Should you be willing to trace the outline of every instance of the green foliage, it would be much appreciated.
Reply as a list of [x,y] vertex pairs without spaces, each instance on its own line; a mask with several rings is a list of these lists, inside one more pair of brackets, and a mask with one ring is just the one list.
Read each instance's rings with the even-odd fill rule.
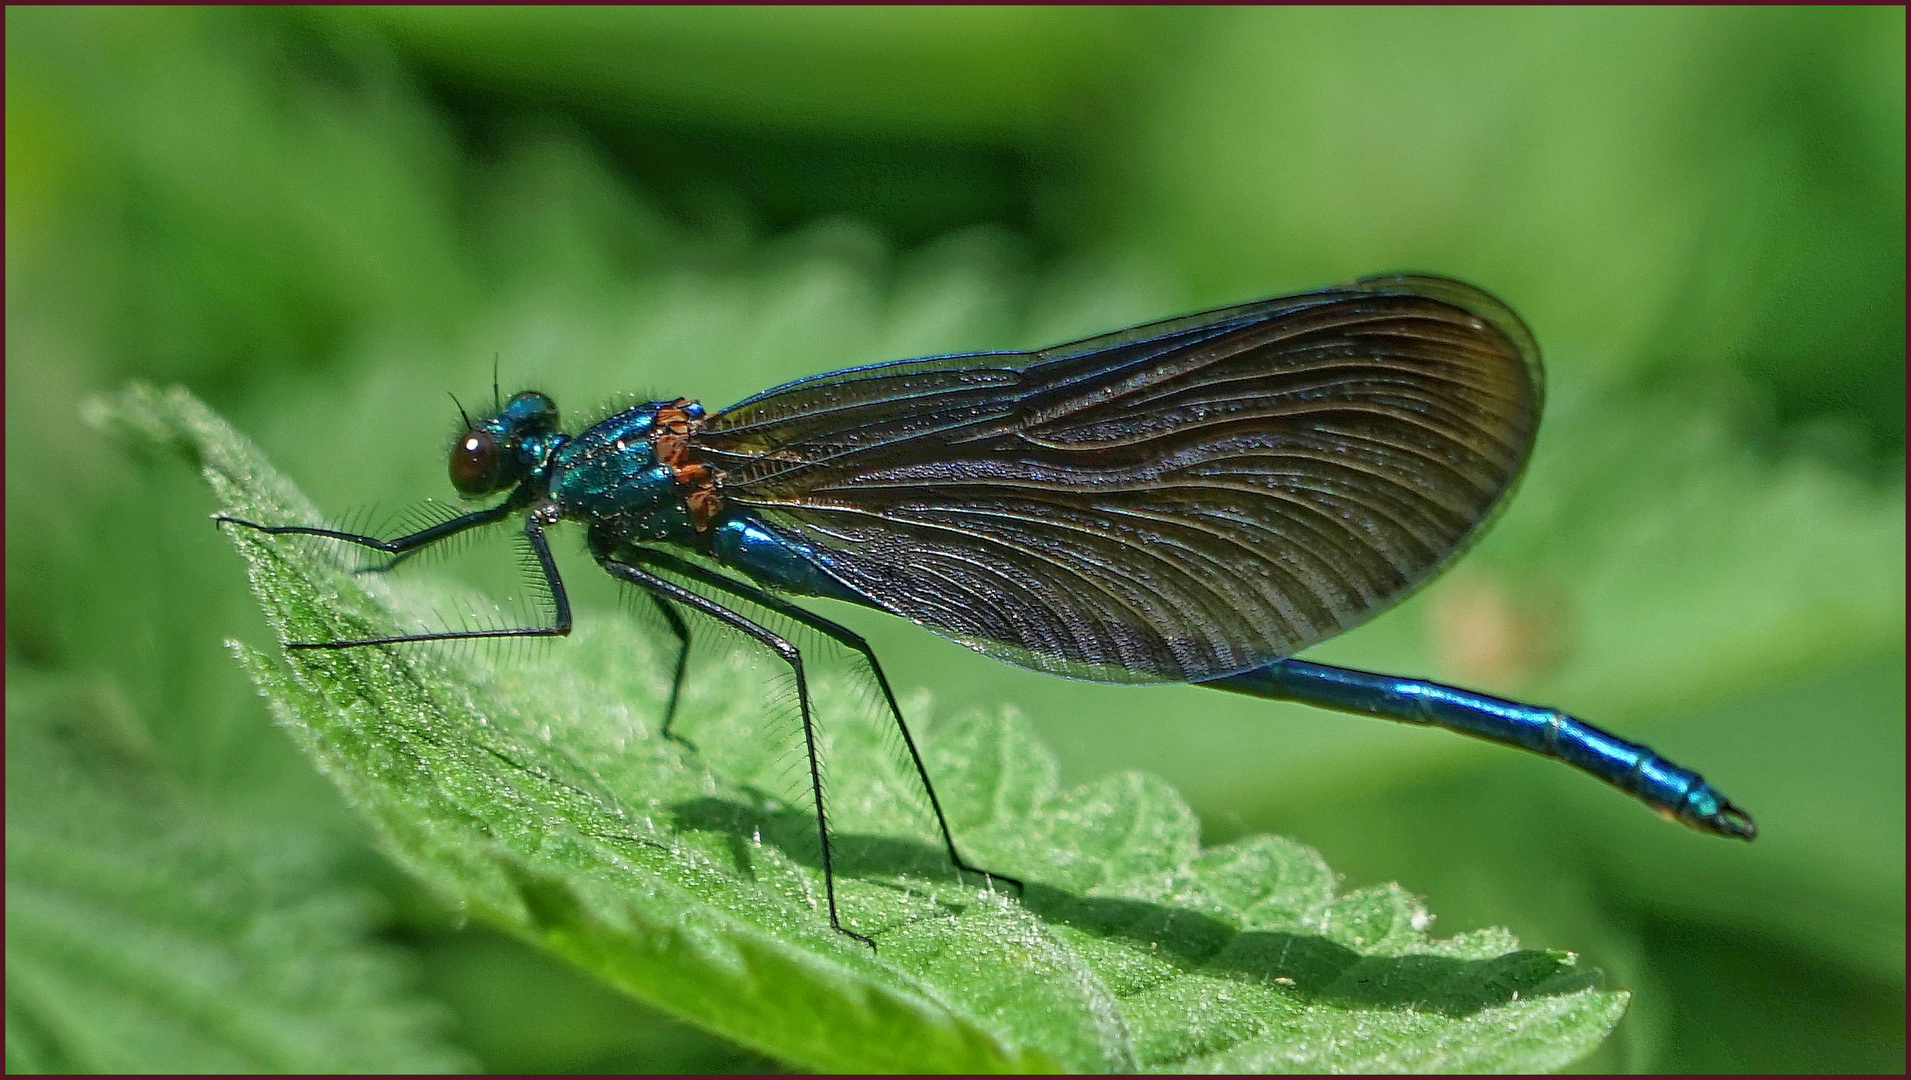
[[[886,765],[879,736],[833,709],[823,713],[846,923],[878,941],[875,954],[831,931],[817,910],[822,888],[804,808],[788,809],[657,735],[665,657],[625,621],[588,617],[574,640],[538,659],[500,666],[430,648],[287,652],[284,659],[235,646],[283,726],[375,827],[387,852],[460,910],[521,935],[650,1003],[795,1065],[824,1070],[954,1071],[1137,1070],[1319,1071],[1526,1070],[1559,1067],[1586,1053],[1620,1018],[1626,995],[1595,990],[1566,954],[1522,950],[1500,930],[1430,940],[1426,910],[1394,885],[1336,896],[1334,876],[1311,849],[1265,836],[1202,851],[1193,814],[1161,781],[1130,773],[1064,792],[1052,756],[1012,717],[980,715],[930,734],[924,748],[957,830],[975,857],[1029,882],[1023,903],[948,872],[909,774]],[[390,632],[445,607],[299,554],[299,546],[239,529],[232,534],[271,622],[286,640],[328,640]],[[275,521],[308,519],[313,509],[250,448],[188,395],[136,389],[98,413],[190,451],[229,513]],[[700,743],[747,748],[757,739],[743,678],[704,675],[684,704]],[[826,682],[819,700],[847,696]]]
[[468,1059],[441,1040],[445,1011],[416,995],[403,957],[365,940],[375,897],[330,881],[332,854],[301,833],[235,827],[208,814],[161,771],[141,731],[111,694],[92,687],[25,676],[9,678],[7,693],[7,946],[6,1059],[8,1072],[286,1072],[439,1071],[469,1067]]
[[[363,999],[400,1017],[429,997],[453,1013],[444,1038],[488,1070],[525,1072],[761,1070],[764,1059],[639,1006],[595,976],[503,932],[474,932],[371,848],[370,830],[279,727],[222,642],[273,640],[189,471],[75,423],[80,402],[136,379],[184,383],[257,439],[328,515],[443,495],[450,389],[472,403],[498,356],[504,381],[553,391],[572,422],[614,394],[695,395],[713,408],[792,376],[929,352],[1042,345],[1177,313],[1404,266],[1457,274],[1502,294],[1533,324],[1547,356],[1549,404],[1528,480],[1479,549],[1401,609],[1322,647],[1321,659],[1433,677],[1571,710],[1694,767],[1759,815],[1759,841],[1729,846],[1678,829],[1560,766],[1459,738],[1187,688],[1108,688],[1023,672],[871,611],[819,605],[869,639],[899,688],[929,686],[947,717],[993,716],[1010,701],[1059,758],[1063,788],[1145,764],[1199,809],[1205,844],[1274,831],[1318,847],[1352,890],[1396,880],[1429,897],[1449,932],[1492,926],[1571,947],[1633,996],[1624,1020],[1581,1067],[1657,1071],[1895,1071],[1904,1061],[1903,9],[869,9],[738,14],[712,9],[9,9],[7,20],[7,654],[9,685],[81,686],[148,739],[147,764],[193,811],[144,824],[156,851],[217,835],[233,875],[269,882],[291,849],[327,853],[284,873],[312,896],[374,896],[345,937],[417,964],[418,996]],[[645,635],[610,617],[611,583],[560,543],[557,555],[598,633],[482,669],[494,681],[604,657],[585,682],[645,703],[652,688],[617,682]],[[729,735],[691,730],[711,772],[789,803],[785,723],[755,695],[753,742],[733,701],[706,701]],[[87,797],[31,783],[8,795],[18,822],[88,821]],[[861,714],[834,722],[840,785],[889,774],[890,758],[855,744]],[[509,606],[513,577],[488,570],[489,540],[439,569]],[[708,647],[692,656],[702,689],[775,677]],[[298,1000],[297,965],[267,966],[255,988],[257,1001]],[[516,617],[449,590],[429,599],[456,620]],[[112,940],[129,956],[173,941],[158,918]],[[813,886],[800,829],[764,837]],[[1071,928],[1033,894],[1025,905],[1068,948]]]

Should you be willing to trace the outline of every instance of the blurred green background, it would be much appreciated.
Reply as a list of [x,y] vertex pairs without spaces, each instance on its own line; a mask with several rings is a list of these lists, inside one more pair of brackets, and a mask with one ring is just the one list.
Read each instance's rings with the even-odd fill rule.
[[[940,713],[1011,701],[1039,726],[1075,783],[1129,767],[1163,774],[1202,812],[1208,842],[1269,830],[1318,846],[1351,886],[1394,880],[1427,897],[1443,934],[1504,924],[1530,945],[1571,949],[1636,996],[1616,1035],[1584,1068],[1656,1071],[1896,1071],[1904,1065],[1904,14],[1901,8],[1780,10],[708,9],[65,10],[7,9],[7,588],[9,906],[94,888],[143,914],[76,932],[102,954],[178,932],[180,907],[150,868],[207,836],[241,869],[267,849],[364,913],[318,945],[278,942],[283,978],[311,980],[324,965],[297,950],[369,949],[385,996],[326,1004],[330,1036],[393,1068],[448,1065],[531,1072],[754,1069],[767,1063],[617,997],[511,940],[461,923],[384,864],[347,806],[285,742],[220,642],[266,634],[195,475],[80,424],[81,401],[134,378],[183,383],[228,416],[332,514],[448,497],[443,454],[456,417],[444,392],[483,400],[495,356],[507,385],[546,389],[575,417],[627,392],[726,403],[775,382],[843,365],[936,352],[1040,345],[1182,312],[1408,267],[1455,275],[1499,293],[1530,321],[1547,355],[1549,406],[1532,469],[1511,509],[1475,554],[1398,611],[1309,655],[1453,681],[1570,709],[1695,767],[1759,817],[1757,843],[1734,845],[1674,827],[1567,768],[1447,735],[1185,688],[1098,688],[1016,670],[867,611],[829,610],[870,637],[900,690],[928,687]],[[202,1068],[153,1015],[182,1013],[164,966],[136,991],[92,952],[59,953],[9,917],[8,1066]],[[40,768],[14,734],[28,716],[116,732],[180,807],[139,827],[15,772]],[[560,556],[587,612],[615,595],[569,543]],[[451,566],[507,596],[517,587],[501,551]],[[271,1060],[297,1070],[337,1063],[316,1052]],[[186,950],[173,972],[217,963]]]

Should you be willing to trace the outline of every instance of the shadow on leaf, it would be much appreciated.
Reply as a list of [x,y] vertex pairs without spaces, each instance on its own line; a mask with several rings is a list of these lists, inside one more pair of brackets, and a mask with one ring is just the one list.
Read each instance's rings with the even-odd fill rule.
[[[1206,913],[1159,902],[1072,893],[1040,883],[1038,873],[1031,876],[1021,903],[1045,921],[1149,953],[1181,969],[1280,988],[1306,1001],[1346,1008],[1407,1009],[1463,1017],[1519,1000],[1572,993],[1596,985],[1599,974],[1575,969],[1567,955],[1543,950],[1517,950],[1480,960],[1429,954],[1365,955],[1322,934],[1272,929],[1243,929]],[[708,796],[672,806],[677,828],[722,835],[741,876],[754,877],[752,849],[759,844],[772,847],[797,864],[821,872],[814,817],[806,808],[767,808]],[[955,874],[943,849],[916,840],[832,832],[834,866],[839,878],[875,879],[882,885],[897,877],[947,877]]]

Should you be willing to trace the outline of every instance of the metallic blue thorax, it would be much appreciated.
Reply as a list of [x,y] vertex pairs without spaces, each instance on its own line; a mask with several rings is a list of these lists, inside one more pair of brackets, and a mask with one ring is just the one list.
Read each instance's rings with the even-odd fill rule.
[[669,543],[691,548],[780,592],[829,597],[874,606],[868,599],[844,586],[826,571],[822,554],[745,508],[725,507],[699,529],[675,470],[657,459],[655,437],[659,412],[673,403],[651,402],[614,415],[560,444],[548,458],[549,495],[565,516],[586,521],[598,535],[624,544]]
[[652,441],[658,411],[667,403],[651,402],[619,413],[587,429],[560,446],[551,457],[549,496],[566,513],[631,543],[667,541],[700,546],[698,532],[672,469],[657,462]]

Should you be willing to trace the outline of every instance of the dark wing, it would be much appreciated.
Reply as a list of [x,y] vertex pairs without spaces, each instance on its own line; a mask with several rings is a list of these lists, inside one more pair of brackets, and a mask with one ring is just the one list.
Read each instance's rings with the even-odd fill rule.
[[1442,278],[1398,275],[1196,315],[1031,353],[979,354],[889,363],[811,377],[767,391],[711,417],[695,439],[705,461],[723,470],[722,494],[813,549],[830,574],[880,606],[979,650],[1033,668],[1106,681],[1195,681],[1236,673],[1291,654],[1366,621],[1425,581],[1473,540],[1519,475],[1533,443],[1543,392],[1538,350],[1528,330],[1507,307],[1478,289]]

